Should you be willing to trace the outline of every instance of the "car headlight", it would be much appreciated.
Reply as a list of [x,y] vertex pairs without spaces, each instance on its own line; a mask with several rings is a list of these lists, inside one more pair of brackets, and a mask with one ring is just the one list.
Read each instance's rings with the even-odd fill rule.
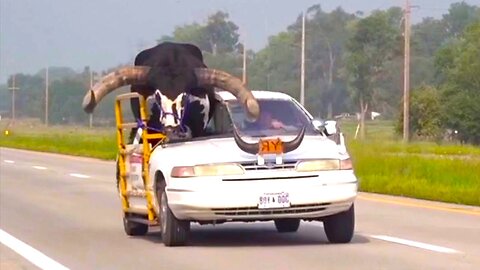
[[351,159],[349,157],[348,159],[340,160],[340,170],[352,170],[353,168],[353,164]]
[[174,167],[171,172],[171,177],[189,177],[208,176],[212,176],[235,175],[239,175],[244,174],[244,169],[240,165],[231,163],[224,164],[210,164],[191,166],[182,166]]
[[296,171],[302,172],[315,171],[339,170],[351,170],[352,168],[352,163],[350,159],[350,158],[342,160],[334,159],[311,160],[308,160],[299,162],[296,166]]

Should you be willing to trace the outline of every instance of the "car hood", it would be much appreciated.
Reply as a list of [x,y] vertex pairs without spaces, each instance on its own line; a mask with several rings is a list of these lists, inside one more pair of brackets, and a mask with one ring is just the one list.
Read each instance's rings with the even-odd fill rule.
[[[257,156],[244,152],[238,148],[233,137],[228,137],[178,143],[168,144],[161,147],[157,147],[154,152],[155,159],[159,159],[169,163],[175,162],[175,166],[183,166],[212,163],[239,162],[245,162],[257,160]],[[283,160],[314,159],[343,159],[348,157],[345,147],[337,145],[334,141],[322,136],[308,136],[306,135],[298,148],[293,151],[283,154]],[[253,138],[243,137],[244,140],[251,143],[258,141],[258,138]],[[294,139],[294,136],[281,136],[282,141],[289,141]],[[274,159],[275,157],[266,156],[265,159]]]

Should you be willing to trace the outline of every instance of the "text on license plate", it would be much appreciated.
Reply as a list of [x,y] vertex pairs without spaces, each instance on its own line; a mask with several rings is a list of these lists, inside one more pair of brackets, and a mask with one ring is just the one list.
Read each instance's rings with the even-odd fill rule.
[[290,207],[290,205],[289,194],[285,192],[281,192],[277,193],[265,193],[259,197],[259,201],[258,208],[260,209],[279,208],[283,208]]

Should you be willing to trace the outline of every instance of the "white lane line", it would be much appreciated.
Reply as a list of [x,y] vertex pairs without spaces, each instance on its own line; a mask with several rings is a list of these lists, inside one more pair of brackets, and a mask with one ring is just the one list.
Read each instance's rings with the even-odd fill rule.
[[12,164],[16,162],[12,160],[11,160],[4,160],[5,163],[9,163]]
[[67,270],[70,269],[55,261],[44,254],[25,243],[21,241],[4,231],[0,229],[0,242],[14,251],[35,265],[41,269]]
[[450,248],[429,244],[415,241],[398,238],[384,235],[370,235],[370,237],[381,240],[396,243],[414,247],[428,250],[443,253],[447,253],[451,254],[460,253],[462,252]]
[[48,168],[41,166],[31,166],[34,168],[40,170],[45,170]]
[[74,173],[70,173],[69,175],[73,177],[81,178],[85,179],[90,178],[90,176],[82,174]]

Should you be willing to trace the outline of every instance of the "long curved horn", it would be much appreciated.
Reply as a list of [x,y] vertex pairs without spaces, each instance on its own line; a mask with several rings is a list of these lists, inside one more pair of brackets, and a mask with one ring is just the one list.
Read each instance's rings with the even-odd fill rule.
[[197,78],[197,82],[199,86],[215,86],[223,89],[231,93],[245,106],[249,119],[254,120],[258,119],[260,112],[259,104],[249,89],[247,89],[243,83],[239,79],[224,71],[214,69],[202,68],[195,68],[195,74]]
[[290,152],[298,148],[303,140],[305,134],[306,128],[306,126],[304,126],[299,133],[293,140],[288,142],[284,142],[283,145],[284,153]]
[[[248,143],[242,140],[242,139],[235,128],[233,129],[234,139],[238,147],[243,151],[252,154],[257,154],[259,149],[259,147],[258,143]],[[306,126],[304,126],[293,140],[288,142],[283,142],[283,152],[286,153],[290,152],[298,148],[303,140],[306,130]]]
[[238,147],[243,151],[254,155],[258,153],[259,148],[258,143],[248,143],[242,140],[235,127],[233,130],[234,138],[235,141]]
[[88,91],[84,97],[83,101],[82,106],[85,112],[89,113],[93,112],[93,111],[96,106],[102,99],[105,96],[109,93],[122,86],[146,81],[147,75],[151,67],[143,66],[131,66],[129,67],[124,67],[110,73],[103,77],[101,81],[97,83]]

